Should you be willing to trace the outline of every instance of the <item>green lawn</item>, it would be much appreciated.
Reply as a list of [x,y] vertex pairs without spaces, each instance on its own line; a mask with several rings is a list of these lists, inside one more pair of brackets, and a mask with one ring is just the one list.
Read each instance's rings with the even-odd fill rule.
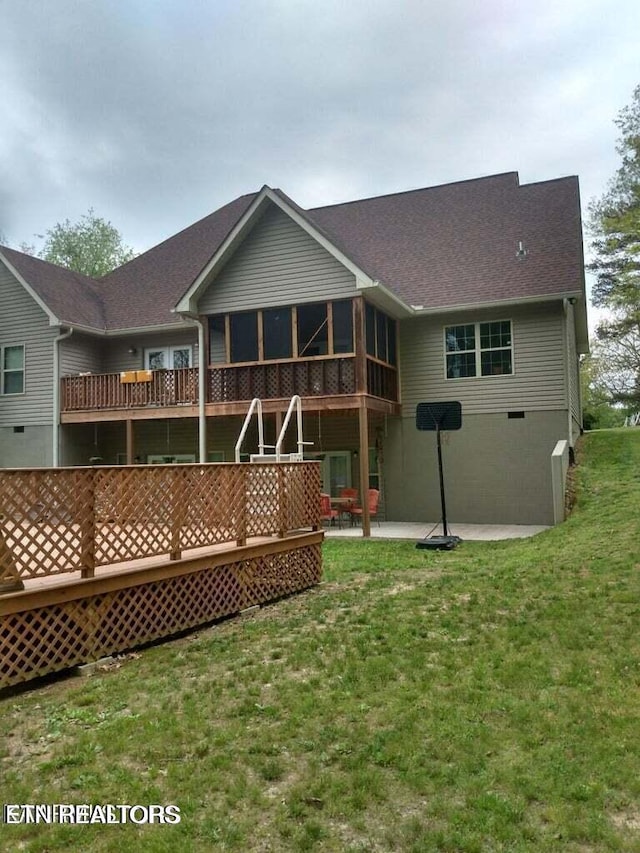
[[325,544],[325,582],[317,588],[248,615],[146,650],[88,678],[63,680],[0,699],[0,800],[11,803],[177,804],[183,817],[179,826],[0,826],[0,849],[12,851],[355,851],[640,851],[640,429],[591,433],[583,441],[576,508],[566,524],[528,540],[497,543],[463,543],[455,552],[427,552],[408,542],[331,540]]

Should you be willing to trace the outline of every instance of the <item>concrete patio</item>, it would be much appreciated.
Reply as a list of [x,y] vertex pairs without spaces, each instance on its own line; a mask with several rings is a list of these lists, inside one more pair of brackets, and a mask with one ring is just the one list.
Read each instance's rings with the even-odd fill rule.
[[[464,541],[484,541],[531,537],[549,528],[545,526],[464,524],[460,523],[449,523],[448,528],[449,534],[458,536]],[[402,539],[422,539],[429,536],[442,534],[442,524],[438,522],[429,523],[389,522],[382,521],[379,525],[376,521],[371,521],[371,538]],[[332,538],[362,538],[362,527],[343,524],[342,529],[337,526],[324,527],[326,536]]]

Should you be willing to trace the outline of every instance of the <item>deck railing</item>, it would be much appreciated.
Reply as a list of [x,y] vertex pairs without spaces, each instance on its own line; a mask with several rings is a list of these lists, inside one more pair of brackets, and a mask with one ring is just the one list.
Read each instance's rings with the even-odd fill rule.
[[151,406],[160,407],[183,405],[195,405],[198,401],[198,385],[197,368],[174,369],[150,371],[150,379],[146,381],[124,381],[121,373],[91,374],[63,377],[61,381],[61,411],[66,412],[87,410],[116,409]]
[[248,365],[232,365],[210,368],[208,372],[208,402],[249,401],[257,397],[261,399],[290,399],[295,393],[301,397],[328,396],[356,393],[355,370],[355,356],[344,357],[261,362]]
[[396,402],[398,401],[398,377],[397,368],[373,359],[367,356],[367,394]]
[[319,507],[320,475],[318,462],[295,463],[126,466],[55,469],[22,469],[0,471],[0,590],[10,591],[23,580],[80,571],[83,577],[92,577],[98,567],[163,555],[179,560],[183,550],[227,543],[245,544],[250,537],[284,536],[293,531],[320,527]]
[[[295,394],[304,397],[351,395],[357,392],[355,355],[323,358],[275,361],[214,367],[208,368],[206,389],[207,403],[247,402],[257,397],[261,399],[289,399]],[[171,370],[153,370],[148,381],[124,381],[119,373],[82,375],[63,377],[61,381],[61,412],[69,412],[188,405],[198,405],[198,372],[197,367]],[[399,399],[397,369],[367,357],[366,373],[367,393],[395,402]]]

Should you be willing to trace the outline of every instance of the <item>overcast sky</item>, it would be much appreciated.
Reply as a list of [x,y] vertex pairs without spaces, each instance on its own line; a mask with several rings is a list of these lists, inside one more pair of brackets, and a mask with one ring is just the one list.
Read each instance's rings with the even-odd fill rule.
[[414,0],[0,0],[0,231],[15,248],[64,219],[75,221],[91,207],[120,230],[125,241],[141,252],[243,193],[268,185],[281,188],[304,208],[508,171],[519,171],[522,183],[573,174],[580,176],[583,205],[603,192],[617,165],[615,117],[640,83],[640,0]]

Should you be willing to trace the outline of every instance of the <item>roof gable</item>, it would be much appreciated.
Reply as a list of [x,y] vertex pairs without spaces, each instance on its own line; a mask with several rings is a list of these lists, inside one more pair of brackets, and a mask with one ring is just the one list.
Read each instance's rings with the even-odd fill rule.
[[347,255],[342,252],[338,247],[308,215],[279,190],[274,190],[265,185],[255,197],[250,205],[239,219],[175,307],[178,312],[197,312],[197,301],[216,275],[235,253],[246,237],[260,220],[269,205],[274,205],[280,209],[350,271],[354,274],[358,281],[370,285],[374,283],[368,274]]
[[0,247],[0,258],[32,297],[48,315],[51,325],[76,325],[99,329],[105,329],[105,316],[98,283],[83,275],[6,247]]

